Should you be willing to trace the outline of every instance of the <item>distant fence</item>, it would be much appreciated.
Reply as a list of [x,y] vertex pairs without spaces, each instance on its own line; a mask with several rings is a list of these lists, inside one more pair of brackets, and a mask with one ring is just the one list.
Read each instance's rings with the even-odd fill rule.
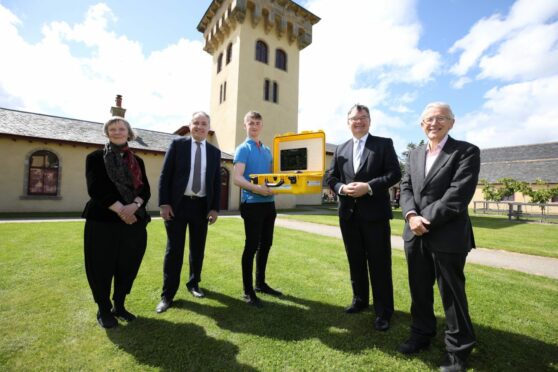
[[474,201],[474,214],[493,214],[506,215],[509,220],[538,220],[542,222],[558,222],[558,203],[546,203],[542,204],[536,203],[528,203],[505,201],[498,202],[490,201]]

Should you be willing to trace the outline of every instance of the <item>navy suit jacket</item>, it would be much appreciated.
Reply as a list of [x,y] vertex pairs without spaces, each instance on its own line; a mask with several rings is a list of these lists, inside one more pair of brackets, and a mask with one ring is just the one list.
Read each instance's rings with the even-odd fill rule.
[[[425,176],[426,152],[426,144],[410,152],[406,166],[406,170],[401,183],[400,200],[403,216],[413,210],[431,222],[428,232],[420,237],[432,251],[464,253],[475,247],[472,225],[468,213],[468,206],[476,190],[480,168],[480,151],[478,147],[467,142],[459,141],[449,137],[426,177]],[[406,222],[402,238],[407,242],[411,242],[416,238]]]
[[358,203],[358,215],[368,221],[375,221],[389,219],[393,217],[390,203],[389,188],[400,180],[401,172],[398,159],[391,139],[369,135],[363,149],[361,161],[356,173],[353,168],[353,143],[352,139],[338,146],[334,154],[331,165],[326,176],[326,182],[337,195],[341,186],[353,182],[364,182],[371,186],[372,196],[366,194],[358,198],[339,195],[339,217],[345,219],[350,218],[355,209],[355,204]]
[[[189,179],[191,164],[191,154],[192,138],[182,137],[173,140],[165,156],[159,182],[159,205],[170,204],[175,212],[185,192]],[[220,150],[206,141],[206,177],[205,181],[207,200],[207,208],[206,213],[211,210],[220,211],[220,192],[221,188],[220,175],[220,164],[221,154]]]

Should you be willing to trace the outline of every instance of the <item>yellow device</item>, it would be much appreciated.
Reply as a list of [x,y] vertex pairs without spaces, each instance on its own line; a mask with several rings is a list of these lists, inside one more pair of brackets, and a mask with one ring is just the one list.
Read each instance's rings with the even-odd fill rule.
[[303,131],[297,134],[291,132],[280,135],[274,137],[273,146],[273,173],[269,174],[250,174],[250,181],[254,184],[264,184],[268,187],[273,188],[276,193],[281,194],[308,194],[321,193],[325,166],[325,132],[321,130],[317,131]]

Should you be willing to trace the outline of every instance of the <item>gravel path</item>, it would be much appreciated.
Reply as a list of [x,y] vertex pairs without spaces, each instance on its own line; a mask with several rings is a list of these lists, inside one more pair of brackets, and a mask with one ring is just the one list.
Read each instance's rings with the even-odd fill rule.
[[[517,253],[500,250],[480,248],[476,248],[471,251],[468,256],[467,261],[471,263],[513,270],[535,275],[558,279],[558,259]],[[276,221],[276,226],[318,234],[335,238],[342,239],[339,227],[288,219],[283,219],[279,217]],[[403,250],[403,240],[401,237],[392,235],[391,242],[393,249]]]

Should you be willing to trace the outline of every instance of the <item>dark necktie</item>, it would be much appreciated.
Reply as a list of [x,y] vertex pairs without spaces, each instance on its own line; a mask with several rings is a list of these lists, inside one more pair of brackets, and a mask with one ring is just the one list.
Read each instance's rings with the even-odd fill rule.
[[192,190],[196,195],[201,189],[201,143],[196,141],[197,148],[195,153],[194,166],[193,181],[192,186]]

